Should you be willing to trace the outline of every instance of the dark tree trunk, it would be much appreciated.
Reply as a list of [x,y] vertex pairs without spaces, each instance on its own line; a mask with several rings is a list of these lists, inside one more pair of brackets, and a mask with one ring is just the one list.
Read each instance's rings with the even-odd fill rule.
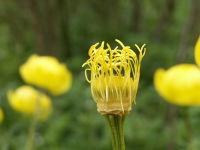
[[69,27],[69,1],[67,0],[57,0],[58,9],[59,13],[58,12],[59,18],[60,25],[59,23],[60,29],[60,39],[62,50],[62,57],[63,55],[66,59],[67,58],[71,56],[71,50],[70,52],[71,47],[70,44]]
[[171,23],[175,9],[175,0],[165,0],[164,5],[165,6],[160,18],[160,20],[156,29],[156,31],[155,36],[157,40],[163,40],[163,39],[165,35],[165,31],[170,23]]
[[56,27],[55,10],[52,3],[54,2],[52,0],[46,1],[33,0],[29,0],[29,5],[31,12],[32,16],[32,20],[33,30],[35,32],[36,42],[38,53],[42,54],[43,55],[48,55],[59,56],[59,52],[60,48],[58,42],[56,32]]
[[144,1],[140,0],[132,0],[132,9],[133,7],[132,12],[132,23],[133,31],[138,32],[141,30],[142,20],[142,2]]
[[187,54],[188,50],[189,42],[192,40],[190,39],[194,40],[198,38],[200,31],[200,27],[199,29],[200,22],[199,17],[200,19],[200,1],[198,0],[192,0],[191,2],[191,6],[190,13],[189,17],[183,28],[181,36],[180,43],[177,55],[177,59],[178,63],[182,63],[184,60]]

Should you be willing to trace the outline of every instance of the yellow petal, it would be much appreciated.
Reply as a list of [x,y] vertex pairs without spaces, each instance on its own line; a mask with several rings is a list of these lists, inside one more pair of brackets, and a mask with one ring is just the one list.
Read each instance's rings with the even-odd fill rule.
[[164,76],[165,78],[165,70],[163,69],[159,69],[157,70],[156,71],[154,75],[154,84],[156,89],[159,93],[159,94],[165,98],[167,98],[167,94],[168,96],[166,88],[165,80]]
[[0,123],[2,123],[4,119],[4,114],[2,108],[0,108]]
[[195,48],[195,58],[196,62],[200,67],[200,37],[199,37],[196,43]]
[[191,105],[200,105],[200,91],[199,93],[200,85],[200,71],[197,66],[190,64],[180,64],[182,65],[177,65],[172,67],[166,71],[156,71],[154,78],[154,82],[156,89],[160,95],[168,101],[175,104],[184,106]]

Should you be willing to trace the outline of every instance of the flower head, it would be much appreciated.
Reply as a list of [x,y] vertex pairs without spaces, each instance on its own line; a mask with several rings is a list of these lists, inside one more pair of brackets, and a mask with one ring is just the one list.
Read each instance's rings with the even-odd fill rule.
[[[124,44],[118,40],[115,41],[123,48],[121,50],[117,47],[113,50],[108,43],[105,49],[103,41],[98,48],[99,43],[93,44],[89,50],[89,54],[90,58],[82,65],[90,67],[85,70],[86,80],[91,83],[91,87],[92,95],[97,104],[97,110],[102,114],[125,114],[129,112],[132,107],[132,103],[135,98],[138,86],[139,79],[140,73],[140,66],[141,62],[146,50],[145,45],[140,48],[136,45],[135,45],[139,52],[139,56],[128,46],[124,46]],[[89,78],[88,71],[90,72],[90,80]]]
[[172,67],[166,71],[162,69],[158,69],[155,73],[154,77],[154,81],[155,87],[159,94],[163,97],[168,101],[175,104],[183,106],[194,105],[200,105],[200,91],[199,93],[200,85],[200,72],[199,68],[195,65],[189,64],[181,64]]
[[2,108],[0,108],[0,123],[2,123],[4,119],[4,114]]
[[200,67],[200,37],[199,37],[196,43],[195,48],[195,58],[196,62]]
[[46,89],[52,93],[54,95],[58,95],[68,91],[71,86],[72,78],[72,76],[70,72],[64,64],[59,63],[57,59],[53,57],[49,56],[44,56],[32,55],[25,64],[23,64],[20,68],[20,73],[22,77],[27,83],[35,85]]
[[49,115],[52,109],[51,102],[50,98],[46,95],[36,90],[30,86],[22,86],[14,91],[9,91],[8,94],[8,99],[10,104],[15,110],[25,114],[32,115],[38,114],[39,118],[42,119],[46,119]]

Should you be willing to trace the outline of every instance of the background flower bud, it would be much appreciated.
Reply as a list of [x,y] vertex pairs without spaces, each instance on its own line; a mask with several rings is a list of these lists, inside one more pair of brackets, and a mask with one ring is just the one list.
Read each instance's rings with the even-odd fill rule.
[[51,101],[50,97],[49,97],[43,93],[40,92],[36,90],[30,86],[22,86],[20,87],[14,91],[9,91],[7,95],[8,95],[8,99],[10,104],[13,109],[22,113],[30,115],[35,115],[37,112],[38,114],[40,119],[46,119],[49,115],[52,109]]
[[167,70],[159,69],[155,72],[154,78],[154,82],[156,89],[161,96],[163,97],[168,101],[175,104],[183,106],[196,105],[200,105],[200,72],[199,68],[195,65],[189,64],[180,64],[182,65],[178,65],[174,66]]
[[71,73],[64,64],[59,63],[57,59],[54,57],[48,56],[44,56],[32,55],[27,61],[27,62],[20,67],[20,73],[25,82],[35,85],[48,90],[48,91],[54,95],[57,95],[62,94],[69,90],[70,86],[71,88],[72,77]]
[[200,37],[199,37],[196,43],[195,48],[195,58],[196,62],[200,67]]
[[0,123],[3,122],[4,118],[4,114],[2,108],[0,108]]

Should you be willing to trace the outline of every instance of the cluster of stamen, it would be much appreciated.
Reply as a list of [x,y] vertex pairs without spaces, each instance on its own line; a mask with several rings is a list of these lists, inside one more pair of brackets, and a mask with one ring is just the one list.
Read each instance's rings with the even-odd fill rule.
[[128,46],[124,46],[124,44],[118,40],[116,40],[122,48],[121,50],[117,47],[113,50],[110,45],[106,44],[107,48],[104,48],[104,42],[101,43],[100,47],[96,47],[100,44],[98,43],[94,44],[89,50],[89,54],[90,58],[82,66],[88,65],[89,67],[85,71],[86,80],[91,84],[92,94],[94,98],[97,103],[98,109],[101,113],[105,113],[110,112],[119,113],[127,111],[130,111],[132,102],[135,98],[136,93],[138,85],[139,78],[140,72],[140,66],[142,59],[146,53],[145,43],[140,49],[138,45],[135,45],[138,51],[138,55]]

